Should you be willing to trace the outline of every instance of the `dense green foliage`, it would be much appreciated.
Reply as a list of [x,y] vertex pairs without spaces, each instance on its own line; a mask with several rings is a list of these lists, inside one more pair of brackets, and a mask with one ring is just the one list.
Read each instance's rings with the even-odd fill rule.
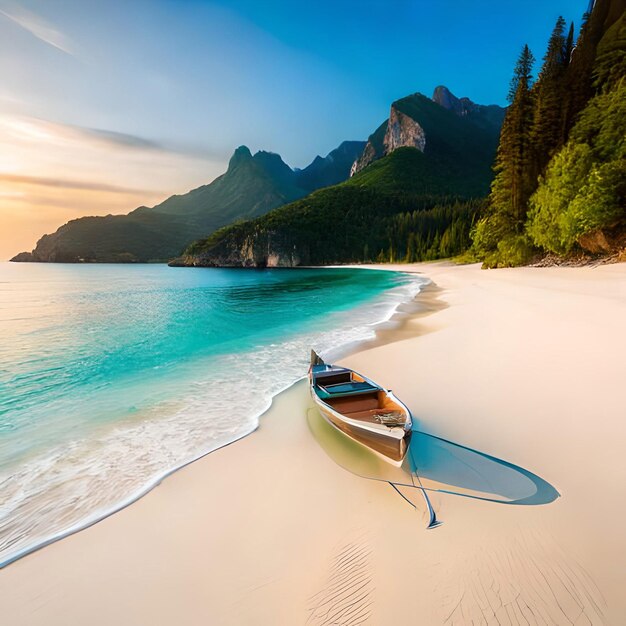
[[496,175],[492,185],[487,213],[476,225],[473,235],[473,252],[489,266],[500,265],[513,265],[524,263],[528,257],[529,247],[525,245],[522,233],[525,216],[525,206],[532,190],[532,169],[531,165],[534,153],[531,134],[531,124],[533,112],[532,81],[532,69],[534,58],[528,46],[524,46],[517,62],[509,91],[510,106],[506,114],[502,128],[494,169]]
[[[456,255],[466,250],[470,242],[470,232],[480,210],[492,178],[491,167],[498,139],[502,110],[498,107],[481,107],[466,100],[465,105],[472,108],[466,113],[453,111],[417,93],[394,103],[393,107],[419,123],[426,135],[425,151],[410,147],[400,147],[375,161],[341,184],[319,190],[304,198],[274,210],[259,218],[241,222],[222,228],[205,239],[194,243],[186,251],[182,262],[199,265],[262,266],[271,263],[287,265],[428,260]],[[368,141],[375,151],[382,150],[387,123],[378,128]]]
[[470,231],[482,205],[481,199],[463,202],[458,201],[437,205],[430,209],[397,214],[387,221],[386,230],[389,243],[387,250],[381,249],[376,260],[413,262],[446,258],[458,255],[467,249],[470,243]]
[[573,129],[568,143],[555,155],[530,202],[527,230],[534,244],[550,251],[561,254],[570,252],[583,234],[615,223],[624,215],[626,195],[626,78],[616,88],[593,98],[580,117],[579,121]]
[[166,259],[184,246],[197,230],[188,224],[171,215],[162,215],[157,219],[147,213],[136,211],[126,216],[86,217],[70,221],[51,235],[45,235],[39,240],[33,253],[14,260],[49,262],[106,262],[119,263]]
[[593,66],[593,76],[594,86],[597,88],[611,89],[626,76],[626,16],[622,15],[608,30],[599,42],[597,49],[595,62]]
[[495,168],[496,176],[492,185],[487,210],[473,231],[472,253],[490,267],[518,265],[527,262],[537,249],[566,255],[584,243],[584,236],[591,232],[624,227],[626,213],[625,198],[626,77],[624,0],[597,0],[591,15],[586,16],[575,48],[572,27],[567,32],[564,20],[559,18],[551,35],[536,84],[531,84],[532,55],[525,45],[516,67],[510,93],[511,103],[502,128]]
[[185,254],[195,263],[211,265],[244,265],[240,251],[245,248],[254,249],[254,260],[249,264],[262,266],[267,262],[268,252],[286,257],[293,255],[294,264],[321,264],[370,261],[412,261],[440,258],[458,254],[469,246],[469,233],[481,204],[481,200],[463,200],[464,195],[446,196],[446,190],[466,191],[475,187],[471,181],[465,189],[461,182],[439,177],[428,166],[424,171],[429,175],[419,176],[426,157],[415,148],[399,148],[340,185],[320,190],[303,199],[272,211],[262,217],[228,226],[189,247]]
[[490,162],[493,157],[493,151],[482,159],[477,156],[473,161],[470,157],[472,143],[468,143],[466,152],[461,156],[422,152],[413,148],[398,148],[393,159],[386,157],[378,160],[342,184],[342,187],[356,187],[375,188],[378,192],[391,194],[437,196],[480,197],[486,195],[491,179]]

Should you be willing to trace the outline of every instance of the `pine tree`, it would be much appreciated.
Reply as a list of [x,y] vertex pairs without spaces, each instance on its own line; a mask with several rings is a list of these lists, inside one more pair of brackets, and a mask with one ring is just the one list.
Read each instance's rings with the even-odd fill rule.
[[592,36],[590,24],[590,14],[586,12],[583,16],[581,26],[576,45],[573,51],[569,69],[566,80],[566,99],[564,103],[564,122],[566,134],[570,131],[575,121],[577,115],[584,107],[591,95],[591,72],[595,55],[595,48],[592,44]]
[[517,61],[511,83],[508,97],[511,104],[507,110],[501,131],[494,169],[496,175],[491,188],[486,216],[480,219],[472,231],[473,253],[484,261],[487,266],[506,266],[512,264],[509,259],[501,258],[500,250],[518,249],[523,243],[523,231],[528,201],[534,186],[532,159],[533,155],[531,137],[533,125],[534,103],[532,88],[532,68],[535,60],[529,47],[525,44]]
[[567,37],[564,46],[562,56],[567,66],[570,63],[574,46],[574,24],[575,23],[571,22]]
[[587,103],[597,92],[593,75],[598,43],[607,29],[607,20],[612,24],[618,20],[623,11],[623,0],[595,0],[592,12],[584,14],[579,35],[573,50],[565,83],[565,94],[563,105],[565,118],[564,123],[566,137],[576,121],[578,114],[583,110]]
[[570,35],[565,36],[565,19],[559,17],[549,39],[546,53],[543,60],[544,62],[533,90],[535,103],[534,122],[532,136],[532,143],[534,151],[532,167],[533,181],[544,170],[553,153],[561,146],[564,130],[562,103],[564,92],[565,71],[569,63],[571,43],[570,38],[573,34],[570,28]]
[[530,72],[532,57],[526,46],[518,61],[509,94],[510,105],[501,132],[495,168],[496,176],[492,186],[486,215],[472,228],[472,252],[490,268],[525,263],[532,253],[528,239],[538,246],[561,253],[580,243],[581,235],[595,228],[626,228],[624,209],[626,161],[623,156],[611,156],[615,146],[623,147],[623,95],[626,66],[626,19],[624,15],[626,0],[595,0],[591,13],[585,15],[575,46],[573,24],[566,33],[566,22],[559,17],[553,30],[536,84],[531,88]]
[[515,100],[520,88],[529,90],[532,82],[532,68],[535,60],[533,55],[528,46],[524,45],[516,63],[513,76],[510,82],[507,100],[512,104]]
[[522,222],[525,216],[527,199],[532,191],[530,166],[532,161],[531,138],[533,123],[532,69],[534,62],[534,56],[526,44],[517,61],[509,95],[512,99],[503,123],[495,166],[496,178],[492,187],[491,200],[496,211],[507,214],[515,227]]
[[415,237],[415,233],[411,232],[408,237],[407,246],[407,251],[405,259],[407,263],[412,263],[418,260],[417,255]]
[[566,38],[563,53],[563,58],[567,65],[567,69],[564,73],[562,80],[562,96],[560,105],[561,109],[561,126],[560,131],[559,144],[562,145],[566,142],[569,130],[571,126],[570,120],[571,116],[571,106],[569,90],[571,81],[570,76],[571,71],[570,66],[572,61],[574,48],[574,24],[572,21]]
[[618,82],[626,76],[626,13],[622,15],[608,30],[598,45],[595,62],[592,74],[594,88],[599,92],[614,88]]

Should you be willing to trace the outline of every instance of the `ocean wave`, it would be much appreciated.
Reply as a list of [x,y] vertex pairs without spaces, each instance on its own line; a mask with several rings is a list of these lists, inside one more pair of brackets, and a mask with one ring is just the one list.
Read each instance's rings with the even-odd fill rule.
[[0,568],[53,541],[91,525],[139,498],[175,470],[254,431],[262,414],[271,404],[273,397],[303,377],[307,370],[310,349],[314,348],[328,359],[338,359],[351,346],[373,339],[379,324],[389,321],[402,303],[412,300],[428,280],[421,277],[402,275],[402,283],[360,306],[330,313],[324,319],[323,328],[313,327],[278,341],[258,344],[243,352],[213,356],[205,362],[197,361],[177,373],[179,391],[177,396],[140,409],[116,425],[104,424],[87,437],[81,436],[33,455],[0,476],[0,492],[3,496],[0,512]]

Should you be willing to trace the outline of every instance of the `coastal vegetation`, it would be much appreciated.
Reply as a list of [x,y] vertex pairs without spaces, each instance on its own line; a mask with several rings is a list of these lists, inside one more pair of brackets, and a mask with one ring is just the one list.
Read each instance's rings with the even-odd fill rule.
[[559,17],[552,32],[537,80],[533,82],[533,56],[527,45],[523,48],[516,65],[509,95],[510,104],[502,128],[495,166],[495,175],[484,215],[474,227],[471,254],[489,268],[525,264],[535,255],[547,252],[562,256],[578,252],[609,254],[624,246],[626,235],[626,25],[623,0],[597,0],[591,13],[585,15],[578,39],[574,44],[574,27]]
[[626,247],[626,28],[623,0],[597,0],[590,14],[585,14],[579,34],[559,16],[535,79],[535,56],[525,44],[515,66],[503,122],[497,107],[485,107],[457,98],[439,86],[431,100],[417,93],[392,103],[390,118],[375,130],[353,168],[354,175],[344,183],[321,190],[258,218],[228,226],[189,246],[180,262],[195,265],[260,266],[363,262],[409,262],[459,256],[463,260],[481,260],[486,268],[522,265],[548,254],[563,257],[582,254],[616,255]]
[[[412,262],[449,257],[461,253],[470,244],[470,231],[483,202],[479,199],[468,200],[440,195],[382,192],[375,187],[346,185],[320,190],[304,199],[273,211],[258,219],[240,222],[217,231],[207,238],[190,245],[185,254],[187,264],[246,265],[242,250],[248,250],[250,265],[263,266],[268,264],[268,251],[283,258],[286,265],[376,262]],[[416,150],[403,147],[385,158],[382,166],[386,169],[398,164],[400,170],[414,157]]]
[[497,112],[498,107],[481,107],[466,100],[466,107],[472,107],[469,115],[446,107],[420,94],[415,94],[394,102],[391,109],[404,115],[399,133],[411,137],[414,130],[426,136],[423,150],[405,145],[383,154],[385,136],[389,140],[385,123],[371,135],[367,146],[373,146],[374,160],[343,183],[317,191],[306,197],[252,220],[241,221],[221,229],[188,247],[179,263],[191,265],[247,266],[320,264],[376,261],[381,262],[430,260],[459,254],[469,246],[471,230],[479,215],[492,178],[491,166],[497,145],[501,116]]

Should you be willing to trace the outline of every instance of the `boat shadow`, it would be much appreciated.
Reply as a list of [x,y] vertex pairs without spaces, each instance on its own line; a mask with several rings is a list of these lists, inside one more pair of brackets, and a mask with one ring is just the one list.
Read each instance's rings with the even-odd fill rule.
[[361,445],[353,441],[327,423],[313,406],[306,412],[309,426],[317,441],[331,458],[345,469],[364,478],[388,482],[396,486],[409,487],[503,504],[516,505],[540,505],[552,502],[561,495],[554,486],[536,474],[522,467],[485,453],[414,429],[408,452],[401,467],[395,467]]
[[414,430],[411,442],[405,463],[407,469],[412,475],[416,474],[420,477],[422,486],[426,489],[489,501],[517,505],[538,505],[550,503],[560,496],[559,492],[548,482],[536,474],[522,467],[474,449],[419,431]]

